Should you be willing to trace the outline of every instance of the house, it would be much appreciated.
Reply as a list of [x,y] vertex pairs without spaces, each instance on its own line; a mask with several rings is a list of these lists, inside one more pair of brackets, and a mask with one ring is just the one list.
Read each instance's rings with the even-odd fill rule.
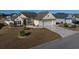
[[11,18],[11,19],[14,23],[15,26],[21,26],[25,23],[22,22],[26,19],[26,16],[21,13],[17,13],[19,14],[14,14]]
[[74,15],[76,19],[76,21],[79,21],[79,14],[74,14]]
[[15,13],[10,15],[6,17],[5,23],[8,25],[10,25],[10,23],[12,23],[17,26],[28,25],[29,25],[33,24],[33,20],[36,14],[31,12],[23,12],[19,13]]
[[24,24],[29,25],[34,25],[34,21],[37,15],[37,13],[33,12],[20,12],[27,17],[26,18],[24,21]]
[[70,24],[72,24],[76,19],[74,15],[70,14],[69,13],[65,19],[65,23]]
[[56,17],[56,23],[65,23],[65,18],[66,18],[68,14],[64,13],[57,13],[53,15]]
[[79,24],[79,14],[72,14],[74,15],[76,20],[74,22],[75,24]]
[[71,24],[76,20],[74,15],[72,14],[61,13],[57,13],[55,14],[56,20],[56,22],[59,23],[66,23]]
[[39,12],[34,20],[34,25],[37,26],[47,26],[52,25],[56,25],[56,19],[54,15],[50,12]]
[[9,15],[5,17],[4,25],[5,24],[6,25],[10,25],[10,23],[15,23],[11,20],[11,16]]
[[26,19],[26,16],[21,13],[14,13],[12,14],[11,14],[7,16],[6,16],[5,20],[5,24],[10,25],[12,23],[17,26],[22,26],[23,24],[23,20]]

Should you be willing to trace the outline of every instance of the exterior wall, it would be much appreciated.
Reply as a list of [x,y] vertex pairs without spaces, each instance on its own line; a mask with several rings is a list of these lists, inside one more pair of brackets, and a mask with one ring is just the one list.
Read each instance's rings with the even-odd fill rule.
[[72,19],[68,19],[70,20],[66,20],[67,25],[68,24],[72,24]]
[[39,20],[34,20],[34,25],[37,26],[41,23],[40,22]]
[[34,25],[34,21],[37,26],[37,22],[33,19],[29,19],[31,18],[27,19],[26,20],[26,24],[29,25]]
[[4,21],[5,26],[6,25],[10,25],[10,23],[15,23],[12,21]]
[[56,25],[56,21],[54,20],[44,20],[46,21],[38,20],[34,20],[34,25],[36,26],[40,25],[38,26],[47,26],[52,25]]
[[76,18],[76,21],[79,21],[79,18]]
[[56,19],[56,22],[61,23],[61,22],[65,23],[65,19]]
[[52,20],[52,25],[56,25],[56,20]]
[[53,14],[49,12],[45,17],[42,18],[44,19],[57,19],[52,15]]
[[14,20],[15,21],[21,21],[21,24],[19,25],[23,25],[23,19],[19,17]]

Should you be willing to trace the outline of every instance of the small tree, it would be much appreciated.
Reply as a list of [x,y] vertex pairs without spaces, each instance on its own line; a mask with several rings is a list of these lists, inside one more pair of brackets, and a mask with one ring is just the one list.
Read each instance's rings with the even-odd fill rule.
[[23,24],[24,22],[24,26],[26,26],[26,19],[24,19]]
[[19,34],[21,35],[19,36],[25,36],[26,32],[23,30],[21,30]]

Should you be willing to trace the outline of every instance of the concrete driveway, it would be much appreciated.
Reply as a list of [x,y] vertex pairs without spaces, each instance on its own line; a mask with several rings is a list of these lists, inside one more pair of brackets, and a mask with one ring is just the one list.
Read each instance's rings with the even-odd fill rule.
[[74,31],[71,30],[67,29],[66,29],[53,25],[54,26],[50,25],[49,26],[45,26],[45,28],[46,28],[57,33],[63,37],[66,37],[74,34],[78,32]]
[[34,47],[34,49],[79,49],[79,33],[76,33],[76,34],[63,38],[56,41],[47,42],[47,43]]

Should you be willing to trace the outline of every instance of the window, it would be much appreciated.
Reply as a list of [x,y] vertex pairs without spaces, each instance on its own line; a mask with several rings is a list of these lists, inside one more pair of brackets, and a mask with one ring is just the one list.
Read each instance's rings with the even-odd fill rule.
[[21,24],[21,21],[17,21],[17,24]]
[[21,21],[14,21],[14,25],[21,24]]

